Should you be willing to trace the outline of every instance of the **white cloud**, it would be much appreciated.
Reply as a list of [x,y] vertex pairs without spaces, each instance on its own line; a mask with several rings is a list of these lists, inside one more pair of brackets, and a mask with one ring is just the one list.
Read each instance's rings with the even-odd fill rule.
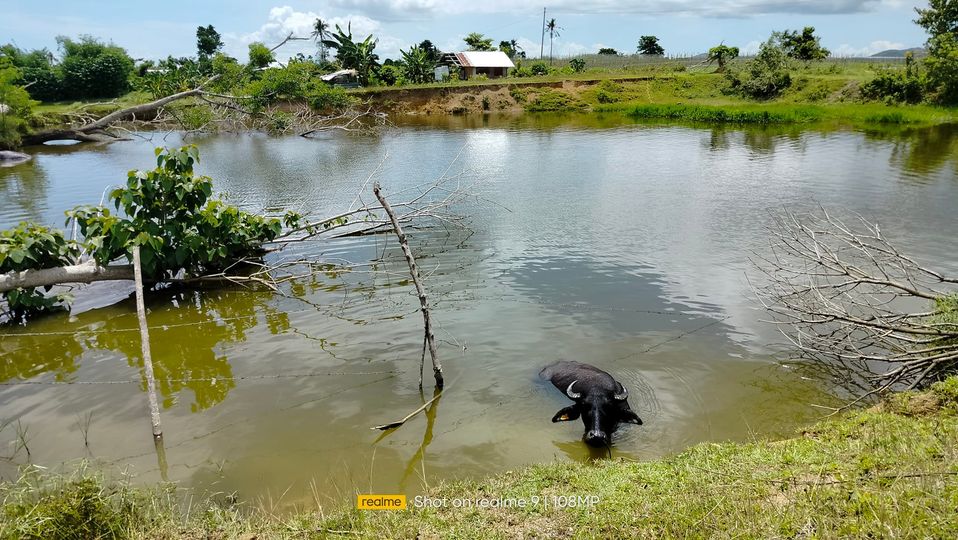
[[766,42],[756,40],[748,42],[745,46],[740,47],[740,54],[744,56],[750,56],[754,55],[758,53],[762,44]]
[[[289,6],[278,6],[270,9],[267,20],[258,30],[244,34],[224,34],[227,52],[236,57],[242,59],[246,57],[248,44],[257,41],[262,42],[271,47],[279,43],[291,34],[296,37],[309,37],[313,30],[314,21],[318,18],[327,23],[332,31],[338,24],[345,32],[349,27],[355,39],[362,39],[371,34],[378,40],[376,51],[381,59],[398,56],[398,50],[406,45],[401,39],[382,33],[382,23],[365,15],[350,14],[345,16],[331,16],[325,13],[318,13],[311,11],[297,11]],[[314,42],[310,41],[291,41],[276,52],[280,58],[287,58],[301,52],[308,55],[316,52],[317,48]]]
[[[558,12],[586,14],[637,14],[644,15],[681,14],[720,17],[744,17],[767,14],[840,14],[869,12],[883,6],[900,7],[902,0],[714,0],[708,3],[695,0],[551,0],[549,8]],[[514,13],[529,12],[529,4],[512,0],[486,0],[482,2],[464,2],[460,0],[331,0],[334,5],[368,14],[381,19],[406,19],[437,15],[457,15],[475,13]]]
[[873,41],[866,46],[857,48],[848,44],[843,44],[831,51],[833,56],[842,57],[869,56],[890,49],[904,49],[905,45],[901,43],[884,40]]

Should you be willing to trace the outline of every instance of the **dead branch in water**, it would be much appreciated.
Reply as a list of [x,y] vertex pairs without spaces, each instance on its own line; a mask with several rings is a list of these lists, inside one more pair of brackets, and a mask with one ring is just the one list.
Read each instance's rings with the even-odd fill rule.
[[[373,192],[389,217],[393,228],[397,236],[408,265],[412,279],[414,283],[420,303],[420,308],[423,316],[425,337],[430,354],[437,389],[443,389],[443,374],[436,347],[434,334],[432,330],[430,314],[425,290],[421,282],[417,265],[404,233],[394,211],[392,209],[381,192],[380,184],[376,181],[373,188]],[[420,388],[422,388],[422,381],[420,377]]]
[[434,397],[426,402],[420,407],[403,418],[398,421],[392,422],[378,426],[375,426],[369,429],[376,430],[385,430],[395,428],[403,425],[407,421],[426,409],[430,404],[434,402],[442,396],[442,392],[438,392]]
[[764,306],[773,316],[772,321],[802,357],[843,366],[875,391],[900,386],[913,388],[958,366],[958,280],[926,267],[902,253],[886,239],[879,227],[859,216],[850,224],[821,209],[819,213],[800,215],[788,212],[776,218],[770,230],[771,248],[768,255],[758,256],[753,261],[763,279],[751,285]]

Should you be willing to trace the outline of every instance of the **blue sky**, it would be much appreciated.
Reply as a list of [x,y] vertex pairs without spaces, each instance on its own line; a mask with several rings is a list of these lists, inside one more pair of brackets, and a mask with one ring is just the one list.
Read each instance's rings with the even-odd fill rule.
[[[274,45],[291,32],[306,36],[315,17],[343,24],[351,20],[354,34],[374,34],[379,40],[378,50],[382,59],[398,56],[398,50],[427,38],[444,50],[462,50],[462,37],[473,30],[498,40],[517,39],[530,56],[538,56],[543,4],[536,5],[510,0],[341,0],[309,1],[167,0],[159,2],[88,0],[3,0],[0,43],[12,41],[21,48],[56,47],[54,36],[89,34],[123,45],[135,58],[195,55],[195,28],[212,23],[224,37],[227,52],[244,59],[247,43],[258,40]],[[557,56],[596,51],[601,45],[632,53],[640,35],[657,35],[668,54],[700,53],[722,41],[751,53],[774,30],[815,26],[824,45],[840,56],[868,55],[884,49],[921,46],[927,37],[914,22],[914,7],[928,2],[889,0],[714,0],[707,2],[688,0],[555,0],[544,6],[562,29],[555,45]],[[316,50],[309,42],[295,42],[280,50],[286,55]]]

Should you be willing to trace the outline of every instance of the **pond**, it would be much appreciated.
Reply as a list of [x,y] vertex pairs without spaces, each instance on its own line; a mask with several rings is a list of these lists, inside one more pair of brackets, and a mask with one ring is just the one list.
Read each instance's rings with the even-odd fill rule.
[[[0,419],[13,422],[0,431],[0,474],[8,480],[27,461],[48,467],[85,457],[106,468],[125,469],[144,484],[165,478],[204,492],[235,493],[243,500],[295,505],[318,496],[323,503],[349,504],[357,492],[415,493],[442,480],[487,475],[535,462],[602,458],[581,443],[582,423],[549,423],[568,399],[536,377],[540,367],[559,358],[586,361],[609,370],[630,389],[630,401],[646,425],[624,427],[616,436],[612,456],[644,460],[674,453],[700,441],[742,440],[784,434],[823,415],[818,405],[834,403],[834,384],[789,364],[746,282],[750,254],[767,248],[766,226],[780,209],[813,209],[819,204],[875,219],[905,252],[940,270],[958,270],[958,130],[954,126],[874,131],[710,127],[667,124],[637,124],[602,115],[420,118],[372,137],[334,134],[315,139],[253,135],[189,136],[202,152],[198,172],[212,176],[217,190],[245,209],[305,208],[319,216],[335,214],[352,203],[374,169],[387,194],[436,178],[449,168],[477,193],[456,211],[467,217],[465,229],[433,227],[408,230],[432,304],[449,389],[427,412],[386,436],[370,427],[404,417],[432,396],[431,384],[422,396],[417,387],[422,330],[417,300],[397,242],[385,234],[304,244],[297,252],[332,264],[376,264],[331,270],[287,287],[285,296],[242,288],[156,291],[147,296],[153,356],[159,382],[166,465],[160,465],[152,442],[131,283],[101,283],[75,290],[74,311],[0,330]],[[33,147],[34,161],[0,171],[0,228],[27,219],[62,227],[66,208],[100,201],[108,187],[123,181],[129,169],[152,167],[154,146],[181,146],[184,135],[163,133],[106,146]],[[18,445],[17,420],[31,452]]]

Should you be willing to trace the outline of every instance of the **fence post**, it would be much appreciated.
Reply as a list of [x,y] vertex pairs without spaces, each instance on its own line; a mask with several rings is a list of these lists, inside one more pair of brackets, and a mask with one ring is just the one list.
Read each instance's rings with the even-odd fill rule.
[[133,246],[133,257],[136,303],[141,342],[141,350],[143,358],[145,374],[147,381],[147,388],[151,417],[153,436],[158,439],[162,437],[158,404],[156,394],[156,388],[151,355],[148,326],[147,326],[140,255],[140,246]]

